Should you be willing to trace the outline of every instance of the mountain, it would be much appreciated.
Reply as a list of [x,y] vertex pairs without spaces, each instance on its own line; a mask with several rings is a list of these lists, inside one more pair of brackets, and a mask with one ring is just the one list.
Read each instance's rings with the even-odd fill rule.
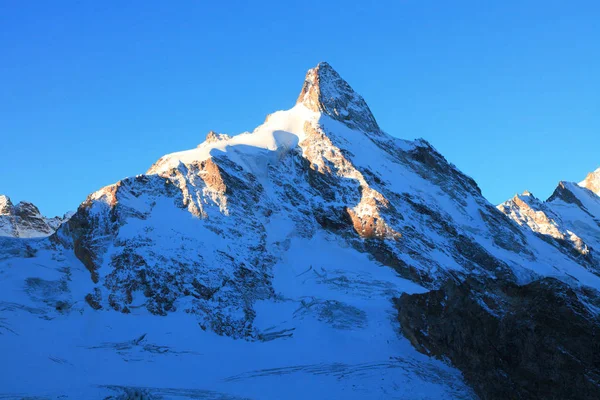
[[86,398],[208,398],[221,399],[406,398],[597,398],[599,391],[598,315],[600,278],[594,263],[583,255],[516,223],[483,198],[477,185],[423,139],[412,141],[395,138],[382,130],[363,98],[326,62],[308,71],[297,102],[290,110],[274,112],[255,130],[234,136],[213,132],[196,148],[163,156],[143,175],[127,178],[89,195],[73,216],[50,237],[37,240],[11,239],[10,251],[0,250],[0,292],[4,393],[14,396]]
[[47,218],[42,215],[39,210],[34,204],[27,202],[19,202],[16,206],[11,202],[10,198],[4,195],[0,195],[0,237],[11,237],[26,238],[43,237],[48,236],[55,232],[58,227],[69,218],[70,214],[60,217]]
[[582,265],[596,273],[600,270],[600,216],[600,197],[596,192],[600,174],[599,170],[589,174],[586,179],[579,184],[561,181],[550,197],[545,201],[541,201],[528,192],[515,196],[511,199],[499,205],[497,208],[520,225],[529,227],[533,231],[541,235],[556,246],[561,247],[576,254]]
[[579,186],[583,187],[591,191],[600,196],[600,168],[599,168],[593,172],[589,173],[583,181],[579,183]]

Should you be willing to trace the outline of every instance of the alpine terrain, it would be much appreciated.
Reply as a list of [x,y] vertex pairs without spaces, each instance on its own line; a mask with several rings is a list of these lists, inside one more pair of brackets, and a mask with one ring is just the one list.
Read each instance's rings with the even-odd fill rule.
[[502,399],[513,398],[600,399],[600,254],[600,171],[579,184],[562,182],[546,203],[527,193],[496,207],[486,200],[475,182],[450,163],[425,140],[406,141],[383,132],[363,98],[327,63],[320,63],[308,72],[294,107],[273,113],[255,130],[232,136],[211,131],[197,148],[162,156],[145,174],[126,178],[89,195],[70,218],[60,221],[43,219],[28,203],[12,206],[8,200],[0,200],[2,239],[0,251],[0,398],[219,399]]
[[70,212],[61,217],[48,218],[41,215],[39,210],[34,204],[27,202],[19,202],[16,206],[11,202],[10,198],[4,195],[0,195],[0,237],[13,237],[24,238],[43,237],[48,236],[55,232],[57,228],[71,216]]

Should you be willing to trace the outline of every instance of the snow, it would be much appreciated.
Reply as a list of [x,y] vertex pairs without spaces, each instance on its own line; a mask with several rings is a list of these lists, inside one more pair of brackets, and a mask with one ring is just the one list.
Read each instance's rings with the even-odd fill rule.
[[0,195],[0,215],[8,215],[12,207],[12,203],[8,197],[4,195]]
[[600,218],[600,197],[588,190],[579,186],[574,183],[564,182],[565,186],[579,201],[583,205],[583,209],[574,203],[566,203],[560,200],[553,200],[549,205],[556,215],[559,215],[565,228],[573,232],[592,248],[600,249],[600,227],[597,222]]
[[147,173],[152,174],[160,174],[177,167],[179,163],[191,164],[203,161],[216,155],[226,154],[229,159],[246,168],[250,172],[259,173],[265,169],[267,163],[275,161],[294,148],[305,138],[304,125],[306,121],[315,121],[319,114],[312,112],[301,104],[298,104],[290,110],[276,112],[270,115],[265,122],[251,133],[243,133],[224,140],[204,142],[195,149],[170,154],[161,158]]
[[[132,308],[132,314],[93,310],[80,301],[75,302],[71,314],[61,314],[23,288],[21,282],[32,276],[48,281],[65,279],[64,271],[52,268],[57,257],[70,267],[71,299],[80,298],[91,286],[85,269],[74,257],[42,249],[34,259],[15,259],[1,266],[0,305],[2,309],[0,351],[3,355],[1,394],[5,396],[36,396],[52,398],[101,398],[135,388],[139,391],[171,398],[195,398],[201,394],[207,398],[231,399],[242,398],[281,399],[283,392],[288,399],[324,399],[342,396],[349,399],[375,399],[391,397],[430,398],[474,398],[473,392],[464,385],[460,373],[445,364],[418,353],[394,328],[391,298],[402,291],[423,292],[424,288],[399,278],[389,268],[374,269],[367,257],[341,245],[333,237],[318,236],[310,240],[295,239],[286,257],[275,268],[277,298],[256,303],[257,325],[266,332],[292,332],[294,336],[261,342],[252,342],[222,337],[200,329],[193,315],[177,312],[161,317],[150,315],[142,308]],[[335,309],[319,314],[318,308],[306,304],[326,299]],[[337,313],[348,320],[346,324],[332,324],[328,316]],[[364,319],[349,318],[344,312],[356,308]],[[328,254],[328,258],[318,257],[324,251]]]
[[12,237],[29,238],[46,237],[50,235],[65,221],[69,219],[72,214],[66,214],[62,217],[47,218],[41,215],[38,209],[33,204],[26,202],[20,202],[16,205],[13,204],[8,196],[0,195],[0,237]]
[[[597,222],[600,218],[600,197],[580,185],[570,182],[560,182],[561,190],[573,196],[574,201],[566,202],[559,197],[543,202],[532,196],[516,196],[512,199],[500,205],[499,208],[519,224],[524,225],[533,231],[559,239],[570,241],[573,247],[583,256],[588,256],[592,251],[592,264],[594,260],[594,249],[600,248],[600,228]],[[583,285],[600,288],[600,282],[598,275],[581,266],[574,265],[566,260],[558,261],[567,257],[559,253],[557,248],[548,248],[533,240],[529,240],[530,245],[539,253],[540,264],[535,268],[536,272],[546,276],[554,276],[567,281],[576,286]]]
[[596,194],[600,196],[600,167],[594,171],[588,174],[585,180],[578,183],[579,186],[584,187],[590,190]]

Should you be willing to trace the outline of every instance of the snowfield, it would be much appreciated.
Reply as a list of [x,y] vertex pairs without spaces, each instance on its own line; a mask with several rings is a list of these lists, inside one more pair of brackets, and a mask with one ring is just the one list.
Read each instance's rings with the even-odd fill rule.
[[[69,270],[48,268],[55,263],[56,252],[42,250],[35,258],[3,263],[0,284],[2,376],[1,398],[102,398],[141,394],[163,398],[241,399],[246,398],[266,399],[345,398],[355,399],[374,398],[474,398],[472,391],[464,384],[460,372],[441,362],[418,353],[394,327],[391,299],[401,291],[420,292],[426,290],[411,282],[398,278],[389,268],[375,268],[365,255],[341,246],[332,238],[316,237],[309,241],[295,240],[285,258],[275,268],[277,298],[256,303],[256,324],[264,336],[264,341],[237,340],[200,329],[194,315],[176,312],[163,317],[150,314],[141,306],[132,306],[131,314],[91,310],[83,299],[90,287],[70,285],[69,294],[61,290],[61,282],[86,282],[89,272],[73,257],[62,259],[59,263],[72,265]],[[55,309],[55,303],[60,300],[73,302],[68,314]],[[330,258],[322,259],[322,251],[326,251]]]

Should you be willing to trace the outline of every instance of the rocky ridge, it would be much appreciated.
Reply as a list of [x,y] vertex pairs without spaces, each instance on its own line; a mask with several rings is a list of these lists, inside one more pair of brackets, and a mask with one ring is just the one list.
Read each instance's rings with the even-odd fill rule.
[[29,202],[22,201],[15,205],[11,201],[9,197],[4,195],[0,195],[0,236],[4,237],[27,238],[43,237],[48,236],[55,232],[57,228],[71,216],[67,214],[62,217],[58,217],[48,218],[43,216],[35,205]]
[[521,195],[516,195],[511,199],[499,205],[498,209],[520,225],[527,227],[556,246],[579,255],[580,262],[595,271],[600,272],[600,256],[596,253],[600,247],[600,197],[588,188],[585,184],[593,188],[593,179],[594,173],[588,175],[588,179],[578,185],[571,182],[560,182],[551,196],[545,201],[541,201],[528,192]]
[[588,189],[596,194],[600,196],[600,167],[594,171],[589,173],[583,181],[579,183],[579,186],[584,187]]

